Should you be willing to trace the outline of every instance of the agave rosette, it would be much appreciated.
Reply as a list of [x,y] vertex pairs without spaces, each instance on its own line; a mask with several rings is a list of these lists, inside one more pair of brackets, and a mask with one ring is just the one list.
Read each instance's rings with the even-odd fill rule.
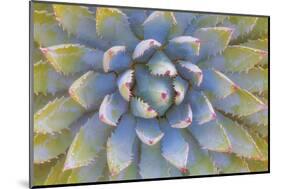
[[268,65],[267,18],[259,17],[231,16],[220,15],[118,8],[88,7],[56,4],[50,5],[34,3],[34,48],[33,52],[34,76],[34,185],[43,185],[154,178],[266,171],[268,159],[268,107],[267,103],[268,87]]

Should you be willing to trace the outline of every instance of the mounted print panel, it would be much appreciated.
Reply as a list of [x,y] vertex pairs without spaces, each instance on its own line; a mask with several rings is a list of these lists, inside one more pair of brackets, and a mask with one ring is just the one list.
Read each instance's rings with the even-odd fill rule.
[[95,5],[41,2],[33,1],[30,6],[31,25],[30,57],[31,63],[31,122],[30,187],[44,187],[167,179],[259,173],[269,173],[269,105],[269,41],[269,17],[261,16],[146,9]]

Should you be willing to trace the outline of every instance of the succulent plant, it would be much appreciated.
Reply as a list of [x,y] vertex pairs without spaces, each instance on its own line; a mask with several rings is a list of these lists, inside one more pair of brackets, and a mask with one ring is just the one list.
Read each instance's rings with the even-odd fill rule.
[[100,7],[87,7],[75,5],[33,3],[33,25],[34,41],[32,54],[34,83],[34,121],[33,125],[34,133],[33,145],[34,177],[33,185],[45,185],[153,178],[257,172],[268,171],[268,32],[268,18],[260,17],[165,11]]

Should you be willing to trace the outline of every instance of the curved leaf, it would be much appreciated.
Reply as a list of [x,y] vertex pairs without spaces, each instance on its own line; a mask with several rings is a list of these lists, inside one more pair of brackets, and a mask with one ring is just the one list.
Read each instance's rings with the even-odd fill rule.
[[88,45],[99,48],[104,49],[110,45],[103,41],[101,40],[103,39],[99,39],[96,33],[96,26],[95,17],[94,13],[90,11],[88,7],[79,6],[75,5],[55,4],[53,4],[53,9],[57,20],[68,33],[73,35],[78,38],[82,42]]
[[35,10],[33,13],[33,30],[34,40],[39,46],[43,46],[44,47],[64,43],[68,40],[67,33],[63,31],[63,29],[59,27],[59,26],[53,15],[54,14],[49,13],[46,11],[39,11]]
[[85,108],[88,109],[94,109],[98,108],[102,101],[105,95],[113,93],[116,89],[116,77],[114,73],[103,74],[91,71],[89,71],[83,75],[73,83],[69,89],[69,92],[71,97]]
[[72,136],[70,131],[64,130],[60,133],[52,134],[36,134],[34,137],[34,146],[33,150],[34,156],[33,154],[34,159],[34,163],[38,164],[39,163],[43,163],[47,161],[50,161],[51,159],[58,158],[59,155],[65,153],[65,152],[71,143],[72,139]]
[[158,144],[151,146],[149,146],[143,143],[142,142],[141,149],[141,154],[139,166],[140,168],[140,174],[141,178],[145,179],[148,178],[156,178],[171,177],[182,176],[180,172],[180,171],[165,160],[161,154],[161,146],[159,142]]
[[122,12],[116,8],[112,8],[98,7],[96,11],[96,29],[99,36],[114,45],[123,45],[127,46],[129,50],[133,50],[133,49],[136,45],[138,42],[138,40],[131,31],[127,16]]
[[74,81],[77,77],[75,75],[67,77],[63,75],[56,72],[47,62],[43,61],[40,61],[34,64],[33,77],[34,92],[36,95],[40,93],[46,95],[49,93],[53,95],[58,92],[64,91],[69,88],[69,87]]
[[195,31],[194,36],[194,37],[199,38],[200,42],[200,49],[199,58],[202,59],[209,56],[215,55],[223,51],[227,47],[231,37],[232,33],[232,29],[224,27],[212,27],[208,28],[201,28]]
[[96,160],[98,156],[98,153],[102,151],[105,148],[106,142],[111,130],[110,127],[101,122],[99,119],[98,113],[95,113],[80,129],[79,131],[76,135],[68,151],[65,163],[64,164],[64,170],[67,170],[82,167],[90,164]]
[[231,149],[230,141],[229,140],[224,129],[221,125],[217,120],[213,120],[201,125],[195,123],[188,127],[189,130],[199,143],[202,148],[214,151],[221,152],[229,152]]
[[203,79],[203,75],[201,69],[197,66],[196,65],[191,63],[192,62],[184,61],[178,61],[176,65],[177,68],[180,74],[183,78],[187,80],[191,80],[192,84],[197,85],[195,86],[200,86],[201,83]]
[[173,77],[177,75],[177,71],[175,66],[174,65],[170,60],[163,52],[159,51],[158,51],[154,53],[154,54],[150,59],[146,65],[148,66],[148,70],[149,69],[151,74],[157,76],[162,76]]
[[137,135],[142,142],[148,145],[154,145],[160,141],[164,135],[164,133],[160,130],[159,125],[159,123],[157,119],[147,119],[137,118],[136,129],[136,131]]
[[57,160],[54,160],[50,162],[46,162],[42,164],[33,164],[33,181],[32,185],[35,186],[43,185],[52,167],[55,165],[56,161]]
[[113,46],[104,53],[103,60],[103,68],[105,72],[115,71],[116,72],[120,72],[125,70],[129,68],[132,63],[131,59],[129,55],[125,46]]
[[173,60],[183,59],[187,60],[191,57],[200,55],[199,54],[200,46],[200,40],[196,38],[189,36],[179,36],[169,40],[169,41],[166,47],[165,51],[169,57]]
[[253,29],[250,34],[250,37],[256,39],[262,37],[268,37],[269,21],[269,17],[259,17]]
[[150,14],[144,22],[143,24],[144,32],[144,39],[154,39],[161,43],[162,44],[164,44],[173,26],[176,23],[174,15],[172,12],[162,11],[154,11],[154,12]]
[[215,164],[222,173],[232,173],[230,174],[237,173],[249,172],[250,171],[248,166],[245,160],[232,154],[223,153],[211,152],[210,151],[211,156],[215,163]]
[[162,119],[161,121],[160,119],[160,126],[164,133],[165,134],[161,142],[161,144],[162,154],[165,159],[180,170],[180,171],[184,171],[185,170],[187,166],[187,162],[189,147],[188,143],[186,142],[181,134],[180,130],[171,128],[166,120]]
[[50,102],[41,109],[35,113],[34,118],[34,132],[39,133],[50,133],[59,132],[70,127],[71,123],[72,123],[80,117],[84,112],[83,108],[69,97],[63,97],[54,100]]
[[211,95],[211,97],[220,98],[218,99],[224,98],[230,95],[235,92],[238,88],[238,86],[230,80],[227,76],[220,72],[214,69],[203,69],[203,79],[202,83],[200,87],[205,92]]
[[266,109],[267,107],[264,103],[252,94],[245,90],[238,88],[235,93],[232,94],[225,98],[220,100],[216,100],[213,104],[216,108],[224,112],[239,116],[247,116],[262,110]]
[[135,140],[136,137],[135,128],[136,121],[133,116],[127,114],[123,116],[122,117],[116,129],[108,140],[107,143],[107,160],[110,173],[113,176],[117,175],[123,170],[129,166],[132,162],[133,157],[133,147]]
[[203,124],[215,119],[216,117],[216,113],[215,113],[212,105],[208,99],[203,92],[199,92],[192,90],[188,95],[188,102],[190,103],[193,114],[193,121],[198,123],[199,125],[202,124]]
[[195,19],[195,23],[194,21],[193,25],[196,25],[197,28],[214,27],[221,23],[223,23],[223,22],[227,17],[228,19],[228,16],[222,15],[202,14],[201,14]]
[[167,118],[171,126],[171,127],[178,128],[184,128],[189,126],[192,122],[192,112],[191,108],[189,104],[183,102],[183,103],[177,106],[174,106],[170,109],[168,111],[166,115]]
[[41,50],[51,65],[54,67],[57,72],[61,72],[66,75],[75,73],[88,70],[90,69],[101,70],[101,64],[103,53],[102,51],[88,48],[82,45],[78,44],[62,44],[58,45],[44,48],[41,48]]
[[130,69],[120,74],[117,80],[117,84],[118,86],[119,92],[122,96],[124,100],[129,101],[132,95],[132,89],[134,80],[133,77],[134,71],[131,69]]
[[185,140],[189,145],[189,152],[187,162],[187,168],[190,176],[199,175],[203,175],[218,174],[217,171],[217,169],[214,164],[208,153],[208,151],[204,149],[202,149],[193,137],[189,132],[185,130],[182,133]]
[[173,96],[174,94],[173,89],[172,82],[169,78],[163,77],[152,76],[147,69],[145,69],[144,65],[137,65],[135,69],[136,71],[135,76],[136,74],[136,95],[142,98],[161,116],[166,112],[168,108],[172,105],[173,101]]
[[110,95],[106,95],[104,98],[99,110],[99,116],[101,121],[107,124],[112,126],[116,126],[120,118],[128,109],[128,102],[124,100],[120,94],[119,95],[119,91],[116,92]]
[[146,39],[148,40],[144,40],[139,43],[138,44],[134,50],[133,54],[132,55],[133,60],[137,62],[147,62],[150,58],[155,52],[155,51],[161,47],[161,44],[157,41],[153,39]]
[[151,118],[153,118],[157,116],[157,112],[153,109],[152,109],[150,105],[139,98],[135,97],[133,97],[130,103],[130,107],[133,114],[137,117],[146,118],[146,119]]
[[239,72],[246,71],[246,72],[252,68],[256,65],[261,61],[262,61],[265,56],[267,56],[267,52],[262,50],[250,48],[250,47],[241,46],[235,45],[237,46],[228,46],[222,54],[214,57],[208,60],[207,61],[206,65],[207,64],[220,71],[227,72]]
[[230,142],[231,146],[231,152],[235,153],[239,156],[248,158],[253,159],[261,159],[262,155],[256,144],[253,139],[245,129],[241,126],[237,124],[237,123],[226,117],[221,114],[218,114],[218,120],[225,130]]
[[182,12],[174,12],[174,16],[176,20],[176,25],[175,23],[171,29],[169,37],[170,39],[184,34],[184,32],[191,23],[195,18],[196,17],[194,13]]
[[188,82],[183,79],[179,76],[177,76],[173,81],[173,86],[175,93],[175,104],[178,105],[182,103],[189,87],[189,86]]
[[97,182],[102,176],[104,170],[106,166],[106,157],[104,152],[100,154],[92,164],[72,170],[67,181],[67,183],[73,184],[82,183]]
[[243,73],[231,73],[227,74],[228,77],[242,88],[243,88],[249,91],[250,92],[262,94],[261,93],[268,90],[268,69],[258,68],[253,68],[246,73],[242,72]]

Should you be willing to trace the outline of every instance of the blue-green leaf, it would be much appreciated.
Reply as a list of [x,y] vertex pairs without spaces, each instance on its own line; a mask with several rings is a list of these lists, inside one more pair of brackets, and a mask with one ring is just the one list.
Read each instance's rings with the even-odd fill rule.
[[149,69],[151,74],[157,76],[162,76],[173,77],[178,74],[177,73],[176,67],[174,65],[170,60],[163,52],[159,51],[158,51],[154,53],[154,54],[150,59],[146,65],[148,66],[148,70]]
[[162,154],[165,159],[180,170],[181,171],[186,169],[188,156],[189,146],[187,142],[186,142],[181,134],[180,130],[171,128],[166,120],[162,119],[161,121],[160,119],[160,124],[161,130],[163,130],[165,135],[161,141],[162,150]]
[[116,129],[108,140],[107,143],[107,160],[110,173],[110,174],[114,176],[119,174],[120,172],[126,168],[132,163],[133,155],[133,146],[136,138],[135,127],[136,121],[134,117],[128,114],[124,115],[123,115]]
[[203,78],[202,70],[196,65],[191,63],[192,62],[184,61],[178,61],[176,65],[177,68],[180,74],[184,79],[189,80],[196,86],[200,86],[201,82],[202,82]]
[[55,69],[57,72],[61,72],[66,75],[75,73],[88,70],[90,69],[101,70],[101,66],[103,54],[103,52],[99,50],[93,49],[91,49],[79,44],[59,44],[61,45],[52,46],[44,48],[41,48],[41,50],[49,62]]
[[109,42],[114,45],[122,45],[127,46],[128,50],[133,50],[138,42],[138,40],[134,35],[131,30],[128,20],[127,16],[122,12],[119,9],[113,8],[98,7],[96,11],[96,29],[99,36],[103,39]]
[[194,123],[189,127],[188,128],[189,130],[199,143],[202,148],[214,151],[221,152],[228,152],[231,150],[231,146],[224,129],[221,125],[217,120],[213,120],[201,125],[199,124]]
[[144,40],[139,43],[138,44],[134,50],[133,54],[132,55],[133,60],[137,62],[147,62],[150,58],[155,52],[155,51],[161,47],[161,44],[157,41],[153,39],[146,39],[148,40]]
[[134,115],[134,116],[148,119],[149,118],[153,118],[157,116],[158,115],[156,111],[152,108],[151,107],[150,105],[139,98],[137,97],[133,97],[130,103],[130,107],[132,112]]
[[120,118],[128,109],[128,102],[123,99],[118,90],[115,93],[108,95],[105,96],[100,106],[99,113],[99,117],[101,121],[109,125],[113,126],[117,126],[117,124]]
[[188,99],[187,101],[191,104],[191,108],[193,113],[193,120],[194,122],[199,124],[203,124],[215,119],[216,118],[216,114],[214,110],[212,105],[204,93],[202,92],[194,91],[194,90],[188,93]]
[[169,39],[173,38],[177,36],[183,35],[185,31],[189,24],[191,24],[192,20],[196,17],[194,13],[180,12],[174,12],[174,16],[176,20],[176,24],[174,24],[170,32]]
[[136,74],[136,95],[142,98],[146,102],[161,116],[166,112],[168,108],[172,105],[173,101],[174,92],[173,91],[172,80],[168,78],[164,77],[160,77],[151,75],[147,69],[146,70],[145,65],[137,65],[135,69],[136,71],[135,76]]
[[114,92],[116,88],[116,78],[115,74],[112,73],[104,74],[101,73],[90,71],[83,75],[72,84],[69,90],[69,92],[71,97],[85,108],[88,109],[97,109],[101,103],[105,95],[110,94]]
[[132,95],[132,89],[134,80],[133,77],[134,71],[131,69],[130,69],[120,74],[117,80],[117,84],[118,86],[119,92],[126,101],[129,101]]
[[154,12],[150,14],[144,22],[143,24],[144,30],[144,39],[154,39],[161,43],[162,44],[164,44],[172,28],[176,23],[174,15],[172,12],[162,11],[154,11]]
[[192,122],[192,111],[190,105],[187,103],[184,102],[179,105],[175,105],[170,109],[168,111],[166,115],[167,118],[171,127],[178,128],[184,128],[189,126]]
[[169,57],[170,58],[173,60],[183,59],[187,60],[191,57],[200,55],[199,54],[200,46],[200,40],[196,38],[189,36],[179,36],[169,40],[169,41],[165,51]]
[[160,141],[164,135],[164,133],[160,130],[159,125],[159,123],[157,119],[147,119],[137,118],[136,129],[136,131],[137,135],[142,142],[148,145],[154,145]]
[[129,68],[132,63],[132,61],[129,54],[128,55],[127,48],[124,46],[113,46],[104,53],[103,60],[103,67],[105,72],[115,71],[116,72],[120,72],[125,70]]
[[177,105],[181,104],[184,99],[185,96],[189,87],[189,86],[188,82],[183,79],[179,76],[178,76],[174,78],[173,82],[173,86],[175,93],[175,104]]
[[98,113],[95,113],[80,129],[78,133],[76,135],[68,151],[66,161],[64,165],[64,170],[72,169],[85,166],[90,164],[95,161],[98,156],[98,153],[102,151],[105,147],[107,138],[109,135],[111,130],[110,127],[101,122],[99,119]]

